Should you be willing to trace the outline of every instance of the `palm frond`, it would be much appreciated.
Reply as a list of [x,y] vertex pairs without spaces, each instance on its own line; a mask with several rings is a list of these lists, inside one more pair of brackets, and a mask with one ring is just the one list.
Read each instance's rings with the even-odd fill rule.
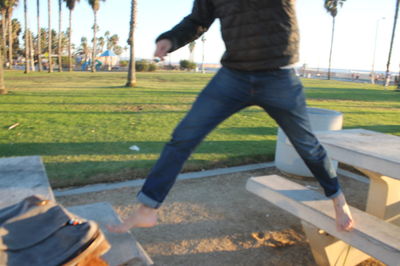
[[347,0],[325,0],[324,5],[324,7],[329,14],[333,17],[337,17],[336,16],[338,12],[338,7],[342,7],[344,3]]
[[66,7],[67,6],[69,10],[73,10],[75,7],[76,3],[80,1],[81,0],[62,0],[66,3]]

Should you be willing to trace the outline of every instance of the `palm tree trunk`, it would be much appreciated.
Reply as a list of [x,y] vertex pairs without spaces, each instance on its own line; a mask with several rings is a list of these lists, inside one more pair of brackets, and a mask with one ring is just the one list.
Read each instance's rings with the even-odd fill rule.
[[1,49],[0,51],[0,94],[7,94],[8,92],[4,84],[4,78],[3,63],[3,59],[1,53]]
[[68,48],[69,66],[69,70],[71,73],[72,69],[72,9],[70,9],[69,12],[69,31],[68,44]]
[[58,46],[58,56],[59,72],[62,72],[62,54],[61,56],[62,50],[62,31],[61,33],[62,25],[62,4],[61,0],[59,0],[59,29]]
[[37,36],[38,34],[37,47],[38,67],[38,71],[41,72],[42,70],[41,52],[41,37],[40,20],[40,0],[37,0],[37,29],[38,31]]
[[330,80],[331,76],[331,67],[332,55],[334,39],[335,23],[335,17],[333,17],[332,26],[331,40],[330,51],[329,59],[328,72],[328,80]]
[[97,11],[94,10],[94,18],[93,35],[93,41],[92,58],[92,72],[96,72],[96,67],[95,69],[96,63],[96,42],[97,24]]
[[29,38],[29,50],[30,66],[32,71],[35,71],[35,67],[34,54],[33,35],[32,31],[31,33],[30,31]]
[[8,47],[8,69],[12,69],[13,67],[13,38],[12,23],[12,19],[11,21],[12,15],[12,9],[10,8],[7,13],[8,13],[7,18],[8,16],[8,42],[9,40]]
[[48,0],[48,52],[49,56],[48,60],[49,70],[48,68],[49,73],[51,73],[53,72],[52,59],[52,37],[51,20],[51,0]]
[[4,8],[1,10],[2,22],[2,54],[4,55],[4,59],[3,63],[7,62],[6,61],[7,50],[6,37],[6,27],[7,29],[6,22],[6,11]]
[[387,63],[387,67],[385,75],[385,82],[384,84],[385,88],[389,85],[390,81],[390,75],[389,77],[390,69],[391,57],[393,46],[396,28],[398,15],[400,0],[397,0],[396,2],[396,6],[394,19],[390,45],[388,58]]
[[128,76],[127,80],[126,87],[135,87],[136,85],[136,79],[135,64],[134,43],[134,33],[136,22],[136,0],[132,0],[131,5],[131,12],[130,29],[128,43],[130,46],[130,59],[128,69]]
[[24,73],[28,73],[30,72],[30,68],[29,46],[29,36],[30,32],[28,32],[28,28],[27,23],[28,25],[27,18],[27,0],[24,0],[24,11],[25,29],[25,34],[24,38],[25,44],[25,69]]

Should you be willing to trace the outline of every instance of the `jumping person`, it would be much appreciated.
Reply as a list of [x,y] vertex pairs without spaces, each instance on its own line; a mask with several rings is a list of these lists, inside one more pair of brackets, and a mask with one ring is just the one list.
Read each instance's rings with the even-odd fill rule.
[[222,67],[198,96],[190,110],[174,130],[172,138],[165,146],[158,160],[148,176],[136,199],[141,203],[139,208],[120,225],[108,227],[111,232],[124,232],[135,227],[151,227],[157,224],[157,211],[173,185],[183,165],[198,144],[219,124],[232,115],[249,106],[256,105],[264,109],[284,131],[299,154],[322,187],[326,196],[332,200],[336,215],[336,223],[339,230],[352,230],[353,220],[348,206],[339,185],[336,173],[325,151],[311,130],[302,84],[292,67],[298,60],[299,34],[295,10],[295,0],[195,0],[191,14],[187,16],[171,30],[160,35],[156,41],[155,56],[161,58],[198,38],[207,31],[215,19],[220,19],[222,35],[226,49],[221,61]]

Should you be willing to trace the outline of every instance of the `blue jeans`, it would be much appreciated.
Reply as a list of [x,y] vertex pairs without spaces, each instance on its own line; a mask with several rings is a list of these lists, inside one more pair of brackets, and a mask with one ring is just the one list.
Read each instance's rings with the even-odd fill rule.
[[158,208],[164,200],[174,183],[185,162],[198,144],[218,125],[232,115],[249,106],[257,105],[263,108],[278,124],[282,128],[305,163],[323,188],[327,197],[335,197],[340,191],[336,173],[324,149],[311,131],[302,84],[292,69],[284,69],[262,72],[245,72],[222,68],[198,96],[191,109],[173,132],[172,138],[165,146],[158,160],[148,176],[141,190],[137,196],[138,200],[145,205],[154,208]]

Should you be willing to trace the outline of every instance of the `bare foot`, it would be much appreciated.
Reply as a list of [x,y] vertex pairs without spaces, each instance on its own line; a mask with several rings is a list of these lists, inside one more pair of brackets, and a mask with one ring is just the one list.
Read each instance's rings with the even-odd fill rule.
[[340,193],[338,196],[332,199],[333,202],[336,215],[336,221],[337,229],[340,231],[350,231],[353,229],[354,221],[351,214],[349,207],[347,204],[343,193]]
[[116,233],[124,233],[133,228],[146,228],[155,226],[157,222],[157,210],[146,206],[144,205],[140,205],[140,207],[130,216],[121,223],[122,224],[116,225],[107,225],[107,229],[111,232]]

